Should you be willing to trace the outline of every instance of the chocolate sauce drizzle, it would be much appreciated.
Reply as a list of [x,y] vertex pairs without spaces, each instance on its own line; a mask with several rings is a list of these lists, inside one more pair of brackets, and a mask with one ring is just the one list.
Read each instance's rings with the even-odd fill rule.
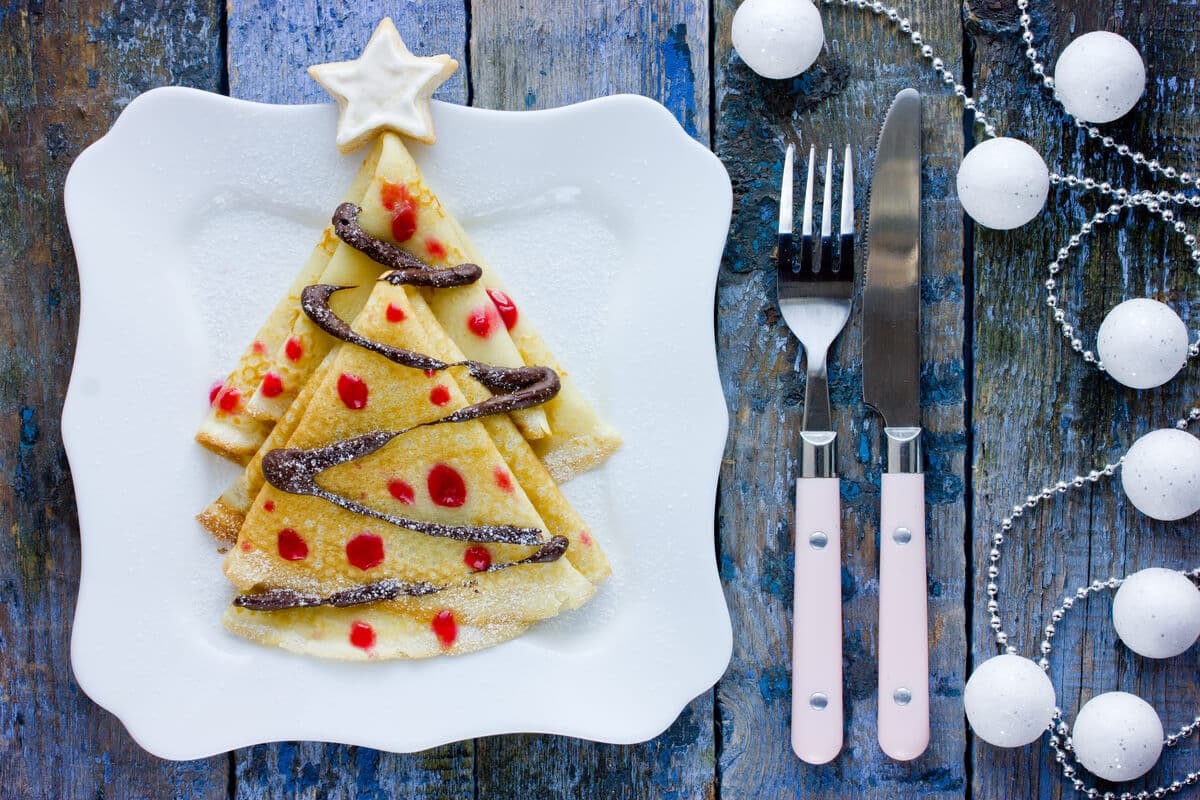
[[475,264],[467,263],[444,269],[434,268],[411,254],[389,243],[373,237],[361,228],[357,220],[361,208],[349,202],[338,205],[332,219],[335,233],[342,241],[400,275],[402,279],[392,280],[394,284],[406,283],[412,285],[445,288],[473,283],[481,277],[481,268]]
[[378,450],[393,439],[414,428],[396,431],[379,431],[340,441],[324,447],[309,449],[282,448],[270,451],[263,458],[262,467],[266,481],[276,488],[294,494],[314,496],[334,504],[346,510],[429,535],[467,542],[513,544],[535,546],[543,543],[542,531],[536,528],[503,525],[459,526],[415,520],[388,514],[322,488],[316,482],[317,475],[332,467],[364,457]]
[[[477,581],[471,580],[465,582],[438,586],[425,581],[407,582],[392,579],[385,579],[337,592],[325,597],[298,592],[290,589],[272,589],[256,594],[238,595],[233,602],[235,606],[256,611],[270,611],[326,605],[338,608],[394,599],[401,596],[421,597],[456,587],[473,586]],[[530,556],[520,560],[495,564],[480,572],[494,572],[524,564],[552,562],[560,558],[568,547],[568,540],[561,536],[555,536]]]
[[[556,373],[548,367],[502,367],[471,360],[448,363],[421,353],[394,347],[358,334],[329,305],[334,293],[350,287],[316,284],[305,287],[300,298],[303,311],[322,330],[341,341],[361,347],[409,368],[438,371],[465,366],[471,376],[494,394],[487,399],[426,423],[395,431],[376,431],[313,449],[282,448],[269,451],[261,461],[265,480],[280,491],[317,497],[349,511],[429,535],[467,542],[513,544],[539,547],[529,558],[492,565],[485,573],[523,564],[550,562],[561,558],[569,543],[562,535],[543,540],[541,529],[507,525],[459,526],[408,519],[388,514],[327,490],[317,485],[316,476],[331,468],[372,454],[397,437],[420,427],[471,420],[493,414],[506,413],[542,404],[557,395],[562,385]],[[464,264],[448,269],[435,269],[410,254],[365,232],[356,220],[361,209],[349,202],[339,206],[333,217],[334,230],[343,241],[390,269],[380,279],[396,285],[417,285],[437,288],[469,284],[479,279],[482,270],[475,264]],[[461,584],[438,586],[425,582],[407,582],[391,579],[367,584],[322,597],[286,589],[271,589],[260,593],[236,596],[234,606],[261,611],[324,605],[342,607],[408,596],[423,596]]]

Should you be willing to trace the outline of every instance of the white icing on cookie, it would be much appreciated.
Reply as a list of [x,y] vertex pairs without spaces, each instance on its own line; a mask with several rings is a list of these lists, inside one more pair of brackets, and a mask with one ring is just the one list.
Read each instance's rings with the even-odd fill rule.
[[430,109],[430,100],[434,91],[451,76],[458,66],[458,62],[446,54],[427,57],[416,56],[408,49],[391,19],[383,18],[358,59],[311,66],[307,72],[338,102],[340,109],[336,142],[341,152],[350,152],[365,144],[386,128],[429,144],[436,140]]

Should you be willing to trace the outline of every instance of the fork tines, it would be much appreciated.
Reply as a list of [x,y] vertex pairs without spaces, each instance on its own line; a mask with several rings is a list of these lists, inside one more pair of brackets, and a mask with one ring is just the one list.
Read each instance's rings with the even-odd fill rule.
[[813,225],[815,170],[815,147],[811,147],[808,160],[798,264],[795,259],[793,240],[793,178],[794,146],[789,145],[786,153],[780,199],[779,244],[777,257],[780,276],[789,280],[854,281],[854,191],[852,154],[848,144],[845,150],[842,181],[839,240],[835,248],[832,226],[833,151],[831,146],[827,152],[823,184],[823,198],[819,241],[814,238]]

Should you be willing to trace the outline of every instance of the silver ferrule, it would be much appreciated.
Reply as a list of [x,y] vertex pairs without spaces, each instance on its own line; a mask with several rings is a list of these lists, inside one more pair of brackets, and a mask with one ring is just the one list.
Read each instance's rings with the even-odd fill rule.
[[921,434],[923,430],[919,427],[884,427],[887,443],[886,473],[918,474],[922,473]]
[[835,431],[802,431],[801,436],[801,453],[800,478],[822,478],[837,477],[836,466],[837,444]]

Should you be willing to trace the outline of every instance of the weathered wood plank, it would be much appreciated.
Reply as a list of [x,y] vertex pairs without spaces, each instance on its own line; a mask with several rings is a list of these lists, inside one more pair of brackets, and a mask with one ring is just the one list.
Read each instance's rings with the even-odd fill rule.
[[[736,193],[733,227],[718,289],[718,351],[733,423],[725,463],[718,520],[722,569],[733,611],[735,636],[734,661],[718,692],[722,747],[718,765],[722,794],[731,797],[963,797],[966,790],[961,702],[965,646],[964,593],[964,412],[962,234],[952,178],[962,146],[960,112],[911,47],[886,21],[861,10],[821,7],[828,48],[815,67],[794,81],[768,81],[755,76],[731,50],[729,33],[734,1],[716,3],[716,150],[730,169]],[[895,93],[910,84],[924,92],[924,162],[923,395],[929,512],[932,743],[926,754],[908,765],[887,760],[876,743],[877,535],[881,426],[861,399],[861,325],[856,314],[831,355],[831,393],[842,444],[844,589],[847,737],[842,755],[831,765],[810,768],[795,758],[789,745],[793,494],[803,396],[800,349],[777,312],[772,251],[783,152],[787,142],[839,149],[849,141],[859,166],[857,188],[861,223],[877,129]],[[906,4],[905,12],[951,68],[960,69],[961,21],[955,5],[930,0]]]
[[548,0],[477,0],[473,3],[471,43],[473,104],[487,108],[530,109],[553,107],[615,93],[627,92],[646,95],[664,104],[694,138],[709,144],[709,40],[708,3],[701,0],[657,0],[635,3],[594,2],[558,3]]
[[[391,14],[407,45],[419,54],[449,53],[463,65],[455,76],[440,88],[436,96],[451,102],[466,102],[466,15],[464,3],[457,0],[396,4],[381,2],[294,3],[280,4],[236,0],[229,4],[228,33],[229,87],[233,97],[276,103],[328,102],[328,96],[306,75],[306,67],[315,63],[356,58],[380,19]],[[236,753],[236,796],[240,798],[288,797],[303,798],[350,797],[460,798],[474,793],[472,742],[456,743],[413,755],[396,755],[364,748],[305,742],[262,745]]]
[[69,374],[78,315],[78,280],[60,198],[66,173],[77,152],[106,131],[118,112],[138,93],[153,86],[178,83],[215,90],[220,82],[219,5],[215,0],[195,0],[168,12],[150,2],[107,3],[9,2],[0,5],[0,247],[0,353],[0,459],[5,475],[0,489],[0,593],[0,795],[27,798],[142,797],[225,797],[226,758],[174,764],[153,758],[134,743],[119,722],[88,700],[72,680],[68,644],[80,566],[76,509],[60,434],[61,405]]
[[[1145,430],[1170,425],[1194,395],[1194,367],[1165,389],[1141,393],[1125,390],[1083,363],[1065,344],[1044,305],[1045,263],[1102,201],[1094,196],[1059,191],[1052,193],[1047,213],[1021,230],[1006,234],[976,229],[976,484],[979,500],[973,539],[975,571],[983,575],[988,537],[1006,509],[1030,491],[1116,458]],[[1036,654],[1040,628],[1064,592],[1089,582],[1151,566],[1196,565],[1195,520],[1169,525],[1150,522],[1125,502],[1115,479],[1050,506],[1009,536],[1001,584],[1005,625],[1023,654]],[[1200,68],[1200,57],[1192,45],[1198,28],[1196,3],[1105,2],[1032,5],[1038,46],[1050,64],[1071,38],[1093,29],[1111,29],[1129,38],[1143,52],[1150,76],[1147,95],[1130,117],[1104,128],[1115,137],[1188,168],[1200,157],[1200,121],[1195,114],[1194,92],[1183,91]],[[1078,136],[1045,91],[1038,90],[1024,59],[1013,1],[992,3],[968,2],[968,31],[975,43],[975,81],[1006,133],[1027,140],[1045,154],[1052,169],[1090,176],[1132,189],[1148,187],[1148,174]],[[1102,315],[1122,298],[1151,295],[1169,302],[1194,322],[1198,309],[1182,246],[1167,238],[1163,222],[1127,215],[1088,243],[1084,257],[1069,263],[1060,295],[1090,348]],[[1111,624],[1109,598],[1103,595],[1072,612],[1058,628],[1051,674],[1068,718],[1092,695],[1117,688],[1135,692],[1154,703],[1170,728],[1192,718],[1200,697],[1191,669],[1179,659],[1157,664],[1131,654],[1117,640]],[[1072,796],[1045,744],[1007,752],[976,742],[971,752],[976,796]],[[1195,740],[1150,773],[1150,786],[1195,768]],[[976,592],[974,661],[994,654],[980,587]]]
[[[709,144],[709,42],[708,3],[695,0],[658,0],[646,3],[562,3],[551,0],[481,0],[473,3],[471,49],[473,104],[487,108],[526,109],[553,107],[619,92],[640,93],[661,101],[691,135]],[[715,748],[712,693],[707,693],[692,703],[664,735],[644,745],[620,748],[561,737],[525,736],[481,738],[476,745],[479,797],[502,798],[610,797],[615,798],[701,798],[715,795]]]

